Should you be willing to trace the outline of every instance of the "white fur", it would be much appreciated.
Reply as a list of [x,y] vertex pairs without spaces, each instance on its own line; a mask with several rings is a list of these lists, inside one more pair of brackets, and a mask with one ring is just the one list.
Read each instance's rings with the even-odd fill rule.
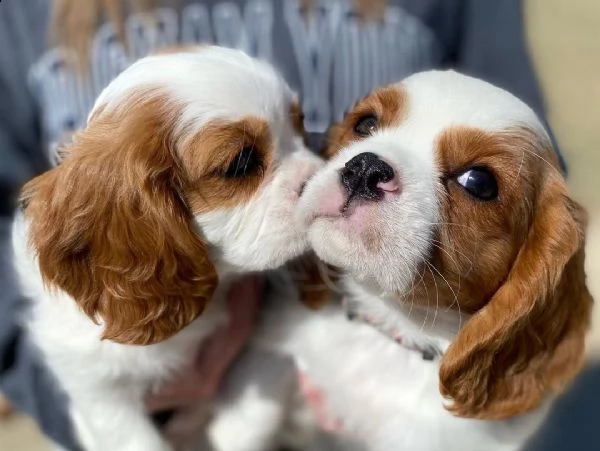
[[[309,227],[309,241],[318,255],[327,262],[347,270],[342,280],[346,301],[371,317],[380,327],[397,331],[411,344],[423,346],[434,345],[444,352],[467,317],[455,311],[398,304],[389,293],[406,290],[418,266],[429,253],[438,216],[437,189],[439,183],[434,152],[435,138],[446,128],[458,125],[472,126],[487,130],[501,130],[510,126],[526,125],[543,133],[543,127],[530,109],[510,94],[481,81],[452,72],[427,72],[413,76],[401,83],[408,96],[408,112],[400,125],[389,127],[343,149],[308,182],[299,204],[298,220]],[[348,320],[340,300],[333,300],[323,311],[313,312],[303,307],[284,282],[272,296],[254,345],[292,356],[297,364],[324,393],[330,415],[343,421],[342,433],[332,439],[338,448],[377,451],[479,451],[483,450],[512,451],[519,449],[540,424],[548,409],[548,402],[531,413],[503,421],[470,420],[456,417],[446,410],[438,385],[439,361],[424,361],[421,354],[397,343],[374,327]],[[335,208],[339,213],[339,169],[354,156],[366,151],[373,152],[393,166],[400,175],[402,191],[397,195],[386,193],[384,200],[363,206],[348,218],[332,218]],[[277,420],[290,414],[289,396],[273,394],[254,401],[253,414],[246,414],[246,424],[232,423],[232,434],[250,437],[249,431],[272,429],[273,407],[279,405],[281,411]],[[322,449],[322,438],[309,423],[304,431],[305,449]],[[360,235],[369,227],[379,233],[383,244],[375,252],[366,246]],[[228,443],[219,450],[267,450],[269,443]],[[224,414],[215,420],[225,422],[238,407],[230,398],[222,407]],[[245,366],[245,384],[258,387],[260,377]],[[246,412],[249,396],[240,398]],[[259,417],[262,410],[270,412],[268,417]],[[361,220],[352,221],[358,213]]]
[[[517,451],[539,426],[547,410],[547,404],[530,414],[504,421],[469,420],[455,417],[446,410],[438,386],[438,363],[424,360],[419,353],[400,345],[370,325],[349,321],[337,299],[319,312],[309,311],[296,299],[281,295],[283,290],[271,300],[254,347],[293,356],[298,367],[309,374],[311,380],[324,394],[329,417],[342,421],[342,430],[333,435],[319,432],[315,420],[304,422],[305,429],[295,429],[292,443],[302,443],[301,449],[311,450],[402,451],[488,451]],[[298,385],[290,381],[288,388],[294,391],[286,393],[276,390],[262,391],[263,397],[250,399],[242,394],[232,403],[229,392],[211,428],[215,450],[269,450],[276,435],[265,435],[276,425],[283,429],[288,425],[284,419],[307,408],[304,404],[289,404],[290,397],[299,395]],[[434,343],[443,350],[450,342],[439,338],[429,327],[422,330],[422,323],[417,325],[409,318],[382,306],[377,317],[390,323],[392,317],[397,319],[396,325],[421,345]],[[257,392],[267,384],[260,381],[273,371],[263,358],[262,365],[253,371],[249,364],[236,368],[233,377],[241,381],[231,392],[239,394],[242,385],[246,393]],[[354,299],[364,305],[381,305],[381,298],[362,293]],[[242,443],[227,441],[227,437],[246,437]],[[230,419],[243,414],[244,422]],[[252,442],[251,437],[258,438],[262,435],[261,442]],[[287,444],[290,437],[286,435],[282,443]],[[270,412],[263,417],[260,412]]]
[[268,122],[274,140],[275,160],[280,166],[252,199],[243,206],[200,215],[194,219],[210,246],[212,260],[217,269],[220,282],[217,293],[203,314],[193,323],[167,341],[147,346],[124,345],[101,339],[104,326],[95,323],[80,311],[73,299],[59,290],[49,290],[44,286],[33,249],[28,246],[28,225],[22,214],[16,218],[13,229],[14,260],[23,290],[30,302],[25,319],[27,330],[60,385],[69,395],[76,432],[85,449],[91,451],[155,451],[172,449],[151,423],[144,409],[143,396],[155,389],[176,370],[194,357],[200,343],[228,319],[221,300],[231,278],[240,273],[273,268],[304,251],[307,245],[304,229],[294,224],[293,215],[300,185],[321,164],[303,146],[294,133],[288,112],[295,95],[274,69],[237,51],[213,47],[189,52],[149,57],[134,64],[111,83],[99,97],[95,108],[122,108],[135,92],[153,86],[171,94],[168,101],[182,106],[178,124],[179,129],[199,128],[215,118],[234,120],[247,115],[258,116]]

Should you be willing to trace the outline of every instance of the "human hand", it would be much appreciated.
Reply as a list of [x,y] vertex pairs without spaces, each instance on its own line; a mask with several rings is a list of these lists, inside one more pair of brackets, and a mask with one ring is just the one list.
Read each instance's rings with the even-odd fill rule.
[[227,306],[229,318],[228,324],[216,332],[207,340],[203,343],[193,365],[186,368],[163,386],[157,393],[149,395],[146,400],[147,409],[151,413],[179,409],[209,401],[217,394],[221,382],[227,370],[245,346],[254,328],[263,292],[261,279],[255,276],[245,278],[234,284],[227,296]]

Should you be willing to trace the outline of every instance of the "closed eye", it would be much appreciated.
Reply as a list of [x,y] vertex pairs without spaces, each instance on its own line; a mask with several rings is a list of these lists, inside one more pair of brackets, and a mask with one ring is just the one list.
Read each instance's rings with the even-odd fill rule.
[[225,172],[225,177],[230,178],[242,178],[255,173],[261,166],[261,158],[258,152],[252,146],[247,146],[240,151],[233,160]]

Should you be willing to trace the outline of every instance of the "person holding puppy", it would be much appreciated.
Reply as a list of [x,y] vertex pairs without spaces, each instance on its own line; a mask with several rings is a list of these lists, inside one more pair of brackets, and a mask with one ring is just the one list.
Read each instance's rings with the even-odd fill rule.
[[[25,0],[18,2],[3,2],[0,6],[0,156],[0,284],[4,288],[0,296],[0,391],[20,410],[32,416],[52,441],[65,449],[77,449],[67,415],[68,402],[24,336],[18,320],[22,302],[11,271],[7,248],[13,199],[24,181],[60,162],[59,148],[77,129],[83,126],[96,96],[120,72],[138,58],[167,47],[205,43],[235,47],[274,63],[301,95],[305,128],[315,152],[323,146],[326,129],[372,88],[429,68],[454,67],[503,87],[532,105],[542,116],[544,107],[524,43],[520,0],[484,0],[237,0]],[[178,377],[160,393],[148,399],[148,411],[168,427],[176,427],[177,409],[213,397],[225,372],[250,336],[262,294],[260,281],[248,279],[235,286],[228,298],[234,325],[217,333],[198,357],[196,367]]]

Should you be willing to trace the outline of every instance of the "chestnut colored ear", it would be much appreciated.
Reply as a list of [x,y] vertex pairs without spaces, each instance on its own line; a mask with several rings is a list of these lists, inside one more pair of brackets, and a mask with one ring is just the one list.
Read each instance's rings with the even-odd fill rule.
[[585,284],[584,261],[584,234],[586,215],[582,208],[567,197],[565,184],[562,178],[554,176],[547,179],[538,196],[533,219],[526,242],[522,247],[506,280],[487,304],[470,319],[450,346],[441,363],[440,374],[440,392],[451,401],[449,410],[460,416],[484,419],[502,419],[526,412],[538,406],[546,395],[560,390],[578,373],[584,362],[586,332],[589,326],[593,300]]
[[61,165],[34,179],[25,186],[22,196],[26,216],[30,221],[30,243],[37,253],[40,269],[45,282],[67,292],[93,321],[104,325],[103,338],[124,344],[147,345],[167,339],[197,318],[211,298],[217,282],[217,276],[208,256],[206,247],[194,229],[191,213],[180,195],[183,182],[173,146],[172,124],[165,124],[157,104],[147,102],[134,109],[94,117],[90,126],[78,135],[66,152]]
[[291,262],[288,266],[300,293],[300,299],[303,304],[314,310],[319,310],[332,298],[334,289],[333,285],[337,279],[335,270],[318,259],[314,253],[309,253]]

